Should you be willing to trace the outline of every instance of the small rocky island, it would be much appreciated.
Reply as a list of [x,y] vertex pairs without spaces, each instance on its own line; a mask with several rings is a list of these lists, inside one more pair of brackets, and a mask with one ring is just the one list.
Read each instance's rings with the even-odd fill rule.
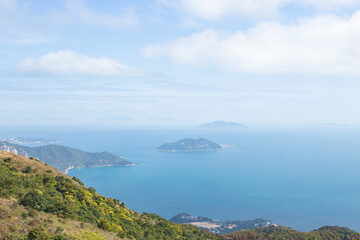
[[196,139],[192,138],[185,138],[178,141],[164,144],[156,149],[159,151],[176,152],[182,151],[180,152],[204,151],[215,151],[220,150],[223,148],[218,144],[203,138]]

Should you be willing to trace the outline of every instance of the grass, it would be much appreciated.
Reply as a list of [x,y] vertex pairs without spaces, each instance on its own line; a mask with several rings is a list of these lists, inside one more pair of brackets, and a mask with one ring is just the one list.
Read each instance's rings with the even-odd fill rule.
[[11,237],[15,237],[19,238],[24,237],[24,239],[30,230],[44,226],[47,232],[51,235],[66,233],[74,239],[100,239],[119,240],[115,233],[103,230],[92,224],[57,217],[56,215],[51,214],[26,208],[21,205],[14,199],[6,199],[0,198],[0,224],[1,228],[0,235],[0,239],[11,239]]

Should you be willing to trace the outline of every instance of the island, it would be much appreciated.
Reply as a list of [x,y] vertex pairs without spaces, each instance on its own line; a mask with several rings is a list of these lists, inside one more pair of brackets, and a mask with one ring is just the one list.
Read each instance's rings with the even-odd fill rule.
[[198,127],[203,128],[245,128],[247,127],[243,124],[234,122],[220,121],[215,121],[213,122],[207,123],[199,125],[198,126]]
[[258,218],[258,219],[242,221],[238,220],[233,221],[225,220],[224,221],[211,219],[206,217],[194,216],[189,215],[191,214],[184,213],[180,213],[171,218],[169,221],[179,224],[189,224],[208,231],[218,234],[225,234],[238,231],[247,229],[251,229],[273,225],[274,225],[271,220]]
[[204,151],[217,151],[222,149],[222,147],[218,144],[206,139],[202,138],[197,139],[191,138],[185,138],[178,141],[170,143],[166,143],[156,149],[159,151],[174,152],[185,152]]

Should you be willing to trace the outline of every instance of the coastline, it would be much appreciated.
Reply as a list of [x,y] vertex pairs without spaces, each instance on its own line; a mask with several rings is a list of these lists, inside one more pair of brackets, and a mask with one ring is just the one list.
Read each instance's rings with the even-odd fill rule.
[[68,171],[75,168],[84,168],[86,167],[86,168],[90,167],[88,168],[104,167],[112,167],[116,166],[123,167],[128,167],[136,165],[133,163],[130,164],[120,165],[104,165],[90,166],[72,166],[67,168],[64,172],[64,174],[66,174],[67,176]]

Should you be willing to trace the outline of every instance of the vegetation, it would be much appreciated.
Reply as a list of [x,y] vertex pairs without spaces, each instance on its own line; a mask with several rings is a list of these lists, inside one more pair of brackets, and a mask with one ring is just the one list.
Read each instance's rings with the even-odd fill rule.
[[317,230],[306,233],[296,231],[290,228],[281,226],[271,226],[267,227],[264,227],[251,230],[245,230],[233,233],[226,235],[227,239],[236,240],[360,240],[360,234],[347,228],[326,226],[321,228]]
[[[24,210],[16,216],[26,221],[30,218],[34,221],[38,212],[56,217],[60,223],[62,218],[87,223],[96,227],[101,231],[112,232],[117,238],[136,239],[218,239],[214,235],[198,229],[192,226],[174,224],[154,214],[140,214],[129,209],[125,205],[118,200],[104,197],[96,193],[95,189],[85,187],[81,181],[76,178],[72,179],[65,175],[40,162],[11,154],[10,153],[0,152],[0,197],[8,199],[15,205],[20,204]],[[48,223],[48,229],[42,226],[41,221],[35,223],[28,220],[28,226],[24,228],[30,230],[26,233],[23,233],[23,239],[109,239],[103,238],[99,234],[92,236],[93,233],[84,231],[75,233],[78,235],[68,236],[62,235],[54,229]],[[11,229],[8,226],[4,236],[0,236],[6,239],[13,239],[12,234],[22,232],[18,229]],[[13,209],[7,209],[6,221],[12,217]],[[3,160],[10,156],[12,157],[11,163]],[[13,168],[19,169],[15,172]],[[32,228],[28,227],[31,225],[35,226]]]
[[171,152],[178,151],[212,151],[221,150],[222,148],[221,146],[215,143],[203,138],[196,139],[190,138],[185,138],[178,141],[164,144],[156,149],[159,151],[167,151]]

